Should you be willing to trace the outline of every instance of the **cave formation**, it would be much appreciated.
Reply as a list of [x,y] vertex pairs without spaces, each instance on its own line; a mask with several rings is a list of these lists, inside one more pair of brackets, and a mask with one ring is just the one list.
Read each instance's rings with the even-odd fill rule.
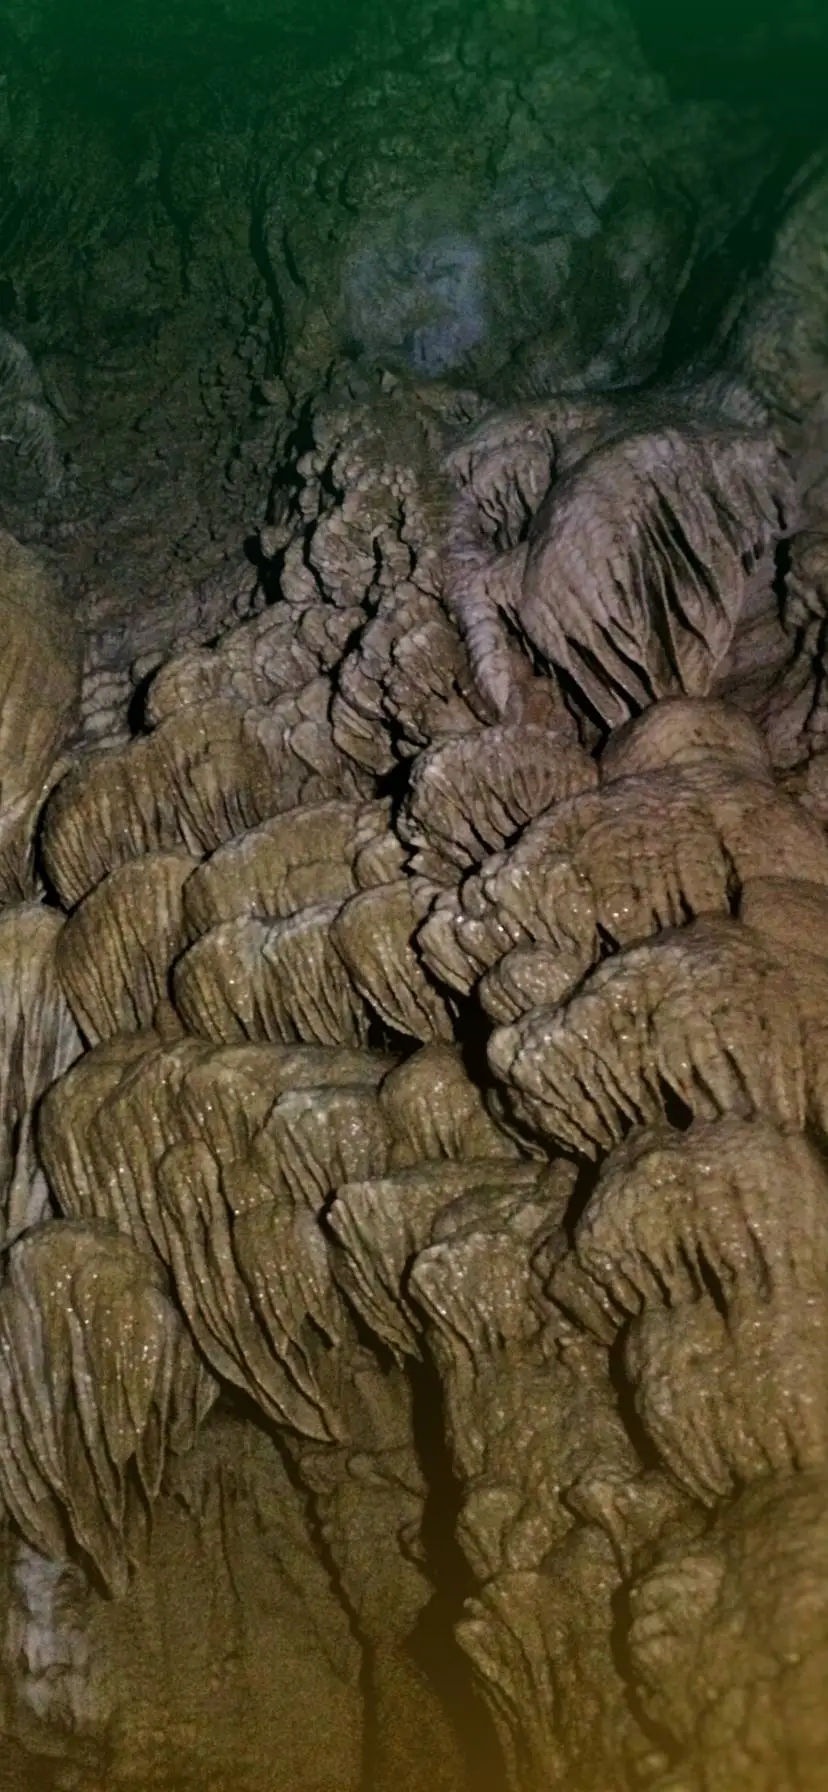
[[[188,7],[89,15],[73,34],[47,0],[6,8],[0,146],[0,1786],[13,1792],[822,1792],[828,1757],[828,586],[828,162],[811,127],[724,93],[675,89],[649,32],[612,4],[437,5],[326,25],[286,6],[278,30],[255,0],[199,21]],[[786,56],[817,54],[804,9],[791,9]]]

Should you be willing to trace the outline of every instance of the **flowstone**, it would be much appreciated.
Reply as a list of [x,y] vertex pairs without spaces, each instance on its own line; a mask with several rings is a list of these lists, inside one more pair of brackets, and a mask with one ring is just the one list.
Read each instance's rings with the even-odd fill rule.
[[[660,360],[678,297],[691,306],[702,209],[660,154],[670,137],[657,89],[622,18],[599,3],[583,21],[522,6],[500,61],[491,9],[466,26],[452,6],[391,27],[358,91],[328,72],[330,145],[255,183],[254,260],[270,304],[289,285],[268,395],[285,413],[254,484],[260,526],[249,599],[232,618],[206,598],[199,623],[180,590],[130,623],[121,595],[68,604],[56,573],[57,537],[0,538],[0,1721],[6,1792],[645,1792],[822,1792],[828,1679],[828,858],[824,672],[828,522],[828,362],[821,305],[828,181],[814,162],[792,184],[769,260],[734,285],[701,354],[679,369]],[[160,365],[198,304],[206,238],[191,220],[199,132],[162,152],[164,205],[190,259]],[[455,83],[457,113],[439,187],[423,177],[447,111],[409,108],[408,54],[433,68],[437,100]],[[630,130],[598,125],[594,91],[603,31],[614,117],[630,106]],[[238,534],[257,520],[226,490],[217,513]],[[6,353],[42,409],[50,382]],[[714,238],[734,220],[723,200],[703,225]],[[228,276],[239,241],[213,243]],[[578,306],[598,283],[608,307]]]

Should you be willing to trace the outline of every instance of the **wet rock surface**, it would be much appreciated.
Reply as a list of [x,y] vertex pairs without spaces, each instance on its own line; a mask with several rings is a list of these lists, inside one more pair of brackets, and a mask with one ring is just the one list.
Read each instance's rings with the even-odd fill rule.
[[[828,860],[824,673],[828,500],[825,164],[746,109],[670,91],[623,13],[608,7],[425,8],[377,21],[366,6],[315,54],[311,15],[284,20],[278,97],[272,31],[254,3],[194,37],[185,12],[89,21],[70,44],[45,3],[6,16],[0,343],[2,718],[0,729],[0,1783],[21,1792],[548,1792],[821,1792],[825,1759],[828,1316]],[[128,70],[131,111],[114,110],[115,67]]]

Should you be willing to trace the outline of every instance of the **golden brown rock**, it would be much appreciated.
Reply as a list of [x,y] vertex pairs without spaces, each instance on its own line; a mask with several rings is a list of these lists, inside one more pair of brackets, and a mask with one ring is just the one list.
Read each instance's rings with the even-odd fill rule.
[[744,713],[715,699],[671,696],[651,705],[639,716],[614,730],[601,755],[600,774],[602,783],[619,778],[644,775],[668,766],[689,764],[710,757],[727,759],[743,770],[770,775],[770,756],[760,730]]
[[554,948],[539,945],[513,948],[482,976],[477,986],[477,996],[484,1013],[499,1026],[510,1024],[533,1009],[553,1007],[566,997],[579,982],[585,966],[581,958],[557,952]]
[[680,1765],[656,1781],[657,1792],[711,1787],[711,1792],[748,1792],[785,1783],[818,1791],[823,1775],[828,1728],[822,1691],[828,1671],[828,1603],[821,1565],[828,1549],[827,1491],[824,1471],[804,1471],[754,1482],[709,1519],[702,1536],[676,1537],[661,1551],[655,1564],[638,1578],[631,1590],[630,1658],[635,1688],[647,1717],[668,1739]]
[[72,1217],[105,1220],[166,1261],[166,1235],[158,1213],[155,1175],[165,1151],[182,1142],[202,1142],[224,1168],[246,1157],[259,1129],[285,1092],[341,1086],[372,1091],[393,1066],[391,1057],[345,1049],[257,1044],[217,1048],[191,1038],[163,1048],[153,1034],[114,1040],[90,1053],[52,1088],[39,1113],[38,1144],[50,1185],[63,1212]]
[[738,916],[747,925],[777,944],[786,952],[809,953],[819,957],[828,957],[828,885],[779,875],[749,879],[743,885]]
[[559,1163],[524,1189],[506,1182],[466,1192],[439,1213],[409,1275],[410,1298],[424,1309],[427,1343],[440,1370],[452,1464],[463,1494],[457,1534],[474,1579],[474,1594],[466,1603],[457,1636],[476,1668],[503,1742],[511,1785],[538,1786],[576,1765],[580,1784],[599,1784],[604,1760],[634,1740],[621,1677],[611,1662],[607,1616],[621,1588],[619,1526],[596,1525],[589,1504],[600,1505],[599,1486],[613,1485],[618,1507],[640,1503],[641,1468],[607,1385],[603,1354],[566,1325],[545,1325],[533,1297],[532,1254],[552,1223],[560,1227],[575,1188],[575,1166]]
[[175,715],[152,735],[139,737],[124,747],[92,754],[78,761],[53,793],[45,819],[43,846],[48,872],[63,901],[71,907],[121,864],[149,852],[181,849],[198,856],[267,815],[272,783],[267,759],[243,708],[221,701]]
[[[49,799],[43,834],[45,871],[71,918],[45,908],[10,941],[1,1132],[12,1168],[17,1232],[0,1292],[0,1469],[13,1600],[0,1614],[0,1679],[51,1639],[57,1670],[35,1696],[77,1721],[84,1777],[84,1710],[108,1736],[109,1713],[66,1641],[62,1590],[82,1562],[122,1590],[163,1471],[170,1479],[170,1575],[188,1595],[210,1536],[246,1609],[258,1550],[282,1650],[278,1525],[247,1504],[244,1438],[272,1451],[274,1504],[289,1472],[321,1580],[349,1628],[344,1675],[351,1696],[360,1641],[366,1792],[470,1792],[429,1677],[457,1640],[499,1733],[498,1789],[683,1787],[712,1792],[778,1792],[790,1764],[812,1792],[813,1743],[787,1744],[790,1712],[807,1728],[822,1656],[821,1608],[796,1552],[770,1546],[770,1512],[821,1539],[814,1513],[827,1450],[828,855],[813,748],[824,741],[818,497],[828,431],[813,418],[779,444],[758,402],[728,379],[529,404],[505,415],[437,382],[421,389],[349,362],[302,414],[295,465],[280,471],[263,543],[269,608],[209,647],[106,669],[107,631],[90,643],[84,742],[96,734],[95,693],[123,710],[117,745],[102,755],[81,749]],[[223,1767],[164,1727],[148,1778],[222,1779]],[[229,1622],[225,1660],[176,1627],[222,1701],[237,1649]],[[795,1611],[742,1585],[760,1565],[796,1582]],[[772,553],[792,514],[789,455],[806,498],[791,562]],[[143,735],[126,741],[128,686],[152,671]],[[175,1467],[166,1443],[187,1441],[220,1386],[193,1470]],[[79,1041],[53,973],[57,962],[86,1039],[106,1039],[66,1073]],[[361,1770],[346,1745],[329,1792],[353,1786]],[[298,1693],[285,1733],[314,1722]],[[66,1218],[41,1225],[49,1193]],[[209,1694],[191,1707],[210,1730]]]
[[286,707],[254,710],[221,698],[178,711],[151,733],[114,750],[95,753],[76,762],[49,799],[42,846],[47,870],[63,902],[72,907],[113,869],[147,852],[182,850],[199,857],[274,814],[295,807],[304,795],[310,801],[361,794],[358,775],[339,761],[325,733],[323,692],[315,683],[304,710],[301,698],[286,700]]
[[782,533],[784,512],[792,506],[792,491],[785,465],[767,430],[743,431],[724,421],[688,429],[645,424],[600,446],[550,490],[532,525],[525,570],[514,608],[518,625],[544,661],[570,679],[585,706],[613,727],[653,701],[676,692],[705,697],[731,640],[745,589],[745,567]]
[[331,939],[356,988],[387,1026],[399,1034],[426,1042],[453,1038],[452,1017],[444,999],[425,971],[416,950],[414,936],[438,889],[426,879],[404,877],[357,894],[342,907],[331,927]]
[[596,763],[563,733],[524,723],[482,729],[472,735],[444,742],[420,755],[415,762],[399,825],[400,836],[417,852],[413,866],[447,883],[514,839],[532,818],[559,801],[597,784]]
[[[613,414],[612,402],[597,398],[571,402],[564,397],[487,416],[446,458],[446,471],[455,490],[448,510],[444,599],[464,643],[488,720],[526,715],[526,700],[535,682],[502,618],[525,569],[527,531],[554,479],[593,445]],[[563,714],[562,696],[554,680],[544,681],[549,694],[547,713]]]
[[339,1435],[337,1384],[340,1364],[333,1347],[339,1336],[338,1301],[328,1267],[325,1241],[312,1213],[286,1193],[267,1189],[264,1200],[258,1179],[242,1165],[225,1172],[204,1144],[175,1145],[162,1159],[156,1176],[168,1258],[178,1295],[197,1343],[216,1373],[248,1393],[269,1417],[310,1439],[331,1442]]
[[824,885],[828,876],[828,848],[821,829],[767,777],[702,754],[698,760],[642,775],[619,776],[606,785],[555,804],[528,826],[510,851],[492,856],[454,890],[440,894],[418,934],[418,943],[432,972],[461,994],[468,994],[482,976],[479,994],[486,1011],[501,1024],[534,1006],[554,1006],[567,997],[598,957],[601,943],[625,946],[704,914],[729,915],[744,881],[785,874]]
[[420,1048],[386,1076],[379,1089],[379,1105],[391,1133],[391,1168],[445,1160],[508,1159],[517,1156],[516,1147],[502,1134],[489,1115],[480,1090],[465,1068],[459,1048],[437,1044]]
[[91,1046],[123,1032],[138,1031],[151,1025],[157,1006],[167,993],[170,968],[186,945],[183,888],[198,861],[183,853],[155,853],[127,863],[101,881],[72,914],[61,933],[57,955],[60,980],[80,1031]]
[[159,1041],[155,1032],[122,1035],[84,1054],[75,1065],[51,1085],[40,1104],[37,1117],[37,1150],[50,1189],[62,1214],[70,1218],[111,1220],[118,1225],[117,1213],[106,1203],[99,1209],[95,1191],[99,1176],[93,1122],[109,1096],[117,1089],[125,1072],[157,1049]]
[[597,791],[560,803],[528,827],[506,862],[531,880],[534,865],[542,869],[553,854],[567,854],[577,875],[591,888],[598,927],[615,944],[629,943],[704,913],[727,913],[742,882],[756,877],[785,875],[820,883],[828,883],[828,846],[821,830],[796,802],[778,789],[768,777],[710,758],[641,775],[619,777]]
[[804,1040],[795,981],[758,935],[734,921],[703,919],[606,961],[562,1008],[533,1011],[515,1025],[496,1030],[488,1047],[492,1068],[506,1083],[515,1114],[560,1145],[593,1156],[621,1139],[629,1126],[659,1119],[671,1098],[701,1119],[729,1113],[745,1116],[767,1115],[784,1127],[802,1128],[805,1119],[806,1079]]
[[33,1133],[34,1110],[46,1090],[78,1056],[82,1044],[57,974],[57,948],[64,924],[62,916],[33,902],[0,913],[0,1242],[7,1242],[43,1217],[48,1196]]
[[0,530],[0,904],[21,901],[35,894],[33,854],[35,825],[60,748],[71,731],[80,709],[82,635],[57,583],[33,552]]
[[443,735],[460,735],[478,728],[485,712],[475,692],[471,671],[463,646],[433,594],[403,581],[385,597],[341,667],[332,712],[334,739],[345,753],[374,773],[389,771],[397,759],[387,736],[397,734],[405,757]]
[[342,911],[338,902],[315,905],[281,921],[266,922],[248,916],[216,926],[181,957],[172,977],[175,1006],[189,1031],[217,1044],[231,1044],[249,1040],[355,1045],[367,1040],[368,1018],[362,994],[355,986],[335,940],[335,922]]
[[587,877],[553,844],[548,848],[542,823],[535,832],[531,827],[511,852],[495,855],[461,883],[459,890],[441,893],[418,932],[417,941],[427,965],[437,977],[462,994],[468,994],[483,974],[497,970],[514,948],[549,947],[548,963],[552,978],[550,999],[556,1003],[564,998],[598,957],[599,948],[594,901]]
[[217,1391],[195,1353],[178,1314],[165,1295],[159,1269],[128,1241],[102,1228],[61,1222],[40,1227],[13,1248],[0,1298],[0,1409],[4,1443],[0,1456],[0,1483],[7,1504],[33,1547],[61,1557],[73,1538],[111,1591],[123,1591],[131,1563],[141,1556],[146,1518],[144,1505],[158,1495],[167,1449],[187,1450]]
[[[259,1201],[266,1202],[269,1197],[287,1196],[297,1205],[303,1204],[317,1217],[332,1194],[344,1183],[385,1174],[391,1147],[389,1131],[374,1089],[364,1078],[358,1083],[290,1089],[279,1097],[258,1129],[239,1173],[244,1193],[238,1196],[245,1207],[254,1202],[253,1190],[257,1188]],[[231,1203],[236,1204],[232,1190],[236,1182],[228,1177]]]
[[[48,1118],[53,1144],[49,1162],[61,1167],[55,1189],[64,1211],[114,1226],[149,1255],[164,1256],[164,1233],[158,1217],[155,1181],[157,1164],[166,1149],[181,1138],[180,1095],[186,1072],[209,1054],[206,1043],[187,1038],[170,1047],[160,1047],[156,1039],[136,1037],[136,1051],[127,1055],[116,1040],[83,1059],[70,1083],[62,1084],[56,1089]],[[63,1139],[64,1113],[71,1138]],[[75,1182],[75,1167],[81,1172]]]
[[421,1316],[406,1296],[407,1271],[416,1254],[427,1244],[437,1214],[472,1191],[531,1191],[541,1174],[537,1163],[515,1163],[499,1157],[465,1162],[440,1160],[383,1178],[342,1186],[329,1212],[329,1225],[341,1249],[333,1257],[333,1272],[338,1283],[366,1324],[400,1359],[421,1354]]
[[[355,844],[353,868],[357,889],[366,889],[396,881],[403,873],[408,856],[405,848],[390,825],[390,805],[387,800],[382,804],[365,805],[366,824],[360,825]],[[374,816],[379,821],[379,811],[381,807],[385,809],[386,824],[384,828],[374,825]]]
[[342,1089],[350,1093],[362,1090],[373,1100],[376,1087],[394,1065],[392,1056],[345,1047],[254,1045],[212,1048],[206,1056],[193,1060],[182,1078],[179,1111],[182,1138],[204,1140],[222,1165],[246,1158],[277,1105],[294,1098],[300,1103],[306,1091],[321,1098],[326,1090]]
[[[635,1136],[610,1157],[575,1232],[575,1254],[552,1277],[555,1297],[578,1307],[579,1286],[584,1290],[581,1318],[610,1339],[627,1317],[624,1356],[641,1421],[670,1471],[692,1496],[710,1503],[758,1477],[824,1465],[828,1456],[828,1293],[828,1178],[823,1162],[804,1138],[757,1119],[747,1122],[731,1117],[679,1133],[664,1129]],[[779,1197],[786,1185],[797,1190],[793,1207]]]
[[317,604],[304,608],[284,605],[274,606],[228,633],[215,649],[193,649],[168,661],[153,679],[146,706],[148,724],[154,728],[183,708],[222,696],[252,707],[274,703],[284,696],[295,694],[321,673],[328,671],[339,659],[349,637],[362,618],[362,611]]
[[218,848],[189,880],[185,898],[187,921],[193,940],[223,921],[247,914],[260,918],[283,918],[323,901],[343,901],[358,889],[353,860],[385,829],[386,813],[384,805],[333,802],[291,810],[271,819]]
[[[76,1562],[50,1562],[23,1541],[11,1543],[5,1660],[16,1663],[17,1723],[30,1739],[34,1724],[47,1725],[61,1764],[83,1752],[85,1785],[112,1788],[134,1781],[168,1783],[171,1770],[201,1787],[278,1792],[357,1792],[362,1745],[359,1645],[319,1555],[303,1497],[275,1439],[224,1407],[212,1410],[191,1451],[167,1457],[164,1488],[153,1506],[151,1535],[139,1569],[121,1598],[103,1598]],[[4,1773],[9,1766],[10,1746],[4,1749]],[[32,1777],[24,1766],[20,1788]],[[326,1778],[333,1760],[336,1779]]]

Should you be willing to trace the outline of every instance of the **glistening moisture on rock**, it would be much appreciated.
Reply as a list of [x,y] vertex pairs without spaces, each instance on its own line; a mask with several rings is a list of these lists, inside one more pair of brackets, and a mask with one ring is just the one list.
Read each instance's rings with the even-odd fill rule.
[[[146,0],[7,0],[0,36],[0,1792],[824,1792],[828,1757],[828,550],[828,190],[820,32],[806,4],[707,22],[704,58],[639,0],[423,0],[417,8]],[[774,67],[799,68],[795,97],[780,94]]]

